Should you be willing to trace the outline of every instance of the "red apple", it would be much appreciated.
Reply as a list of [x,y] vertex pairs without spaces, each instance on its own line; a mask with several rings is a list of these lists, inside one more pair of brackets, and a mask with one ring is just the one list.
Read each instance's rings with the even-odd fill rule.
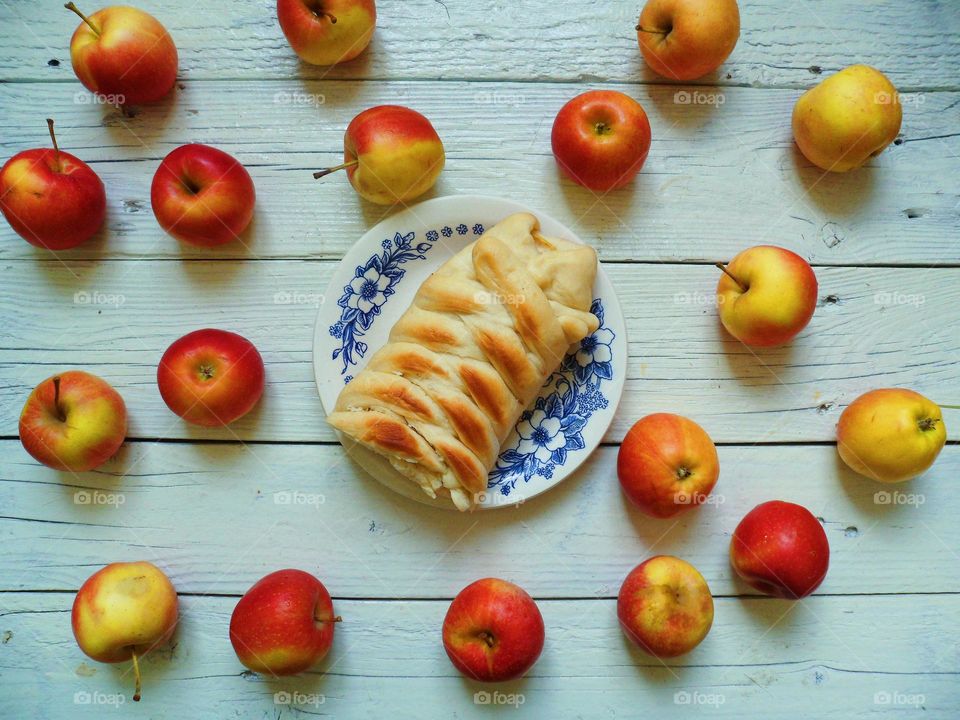
[[705,502],[716,483],[719,475],[719,463],[715,445],[705,431],[693,421],[681,416],[665,413],[657,413],[645,417],[634,424],[625,437],[618,453],[617,471],[622,488],[627,497],[646,513],[656,518],[668,518]]
[[712,625],[714,614],[711,592],[704,578],[691,564],[672,556],[655,556],[645,561],[632,570],[625,579],[618,594],[617,613],[622,629],[640,648],[652,655],[662,658],[674,657],[691,651],[706,637]]
[[765,594],[790,599],[802,598],[813,592],[822,582],[827,572],[829,563],[829,544],[821,523],[803,506],[783,501],[770,501],[758,505],[743,518],[734,532],[730,547],[731,564],[738,575],[752,587]]
[[99,662],[116,663],[132,660],[135,678],[134,701],[140,701],[141,679],[139,659],[168,640],[175,630],[178,620],[178,599],[176,591],[169,579],[159,568],[147,561],[111,563],[87,579],[75,597],[71,616],[73,633],[80,648],[87,656]]
[[70,45],[71,60],[75,74],[84,86],[92,92],[107,96],[112,103],[122,105],[154,102],[165,96],[172,88],[176,80],[178,61],[177,49],[169,33],[157,19],[142,10],[125,6],[113,6],[102,9],[87,18],[71,1],[65,6],[81,17],[82,21],[74,33]]
[[322,583],[309,573],[294,569],[285,569],[268,574],[251,587],[238,602],[232,614],[229,631],[231,643],[241,663],[252,671],[275,676],[292,675],[305,671],[321,660],[328,652],[333,641],[335,623],[342,619],[335,615],[331,597]]
[[634,178],[645,162],[651,144],[651,130],[647,115],[640,104],[620,91],[597,90],[584,93],[567,102],[556,116],[552,131],[552,151],[561,170],[574,181],[595,191],[607,191],[624,186]]
[[76,472],[85,472],[101,465],[114,455],[123,443],[126,433],[126,409],[122,398],[110,385],[98,377],[82,371],[72,370],[58,374],[43,381],[32,391],[23,408],[19,423],[19,435],[24,448],[38,461],[54,469]]
[[800,256],[783,248],[765,245],[751,248],[740,253],[726,266],[718,264],[723,272],[717,287],[718,312],[722,323],[729,333],[745,344],[755,346],[776,346],[788,342],[807,326],[815,311],[818,291],[817,279],[810,265]]
[[59,149],[54,132],[52,118],[47,123],[53,145],[52,149],[42,148],[26,150],[15,155],[0,168],[0,210],[15,231],[33,245],[52,250],[61,250],[78,246],[98,231],[105,220],[106,202],[104,186],[98,175],[85,163],[76,157]]
[[242,164],[230,155],[218,149],[200,144],[188,144],[175,149],[165,157],[155,174],[151,188],[151,201],[154,213],[161,227],[176,239],[196,245],[210,247],[233,241],[246,229],[253,217],[256,193],[252,179]]
[[638,40],[643,57],[652,70],[663,76],[676,80],[690,80],[698,78],[718,68],[728,57],[736,45],[740,30],[739,8],[735,0],[649,0],[643,9],[637,27]]
[[250,341],[238,334],[216,329],[203,329],[189,333],[171,344],[162,357],[158,367],[157,380],[161,396],[171,410],[189,422],[209,427],[229,424],[248,413],[257,403],[263,393],[265,370],[261,355]]
[[462,590],[451,603],[444,620],[442,634],[444,648],[454,666],[463,674],[475,680],[486,682],[498,682],[518,678],[527,672],[540,656],[544,643],[545,635],[543,619],[535,602],[522,588],[510,582],[494,578],[486,578],[474,582]]
[[332,65],[353,59],[365,49],[373,36],[376,20],[376,9],[374,0],[277,0],[277,14],[281,28],[292,48],[303,61],[317,65]]
[[423,194],[434,185],[445,164],[444,147],[437,133],[427,118],[413,110],[402,106],[384,105],[367,109],[356,116],[349,125],[344,135],[344,164],[314,172],[314,178],[319,178],[341,169],[346,169],[348,178],[357,193],[370,202],[385,205],[411,200]]

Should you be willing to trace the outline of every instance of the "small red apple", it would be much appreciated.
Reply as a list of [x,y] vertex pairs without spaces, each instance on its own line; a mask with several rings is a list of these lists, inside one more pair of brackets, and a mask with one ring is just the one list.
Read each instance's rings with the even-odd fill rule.
[[374,33],[376,21],[376,9],[374,0],[277,0],[277,14],[282,31],[293,49],[303,61],[317,65],[332,65],[350,60],[362,53],[369,43]]
[[617,467],[619,480],[626,496],[645,512],[653,517],[668,518],[705,502],[716,483],[719,475],[719,463],[715,445],[705,431],[693,421],[681,416],[665,413],[657,413],[642,418],[628,431],[619,450]]
[[162,228],[176,239],[196,245],[210,247],[233,241],[246,229],[253,217],[256,193],[252,179],[242,164],[230,155],[216,148],[200,144],[188,144],[175,149],[164,158],[154,176],[151,188],[151,204],[156,217]]
[[157,19],[142,10],[125,6],[113,6],[102,9],[87,18],[72,1],[64,5],[83,19],[73,35],[70,45],[71,61],[75,73],[84,86],[92,92],[108,96],[112,102],[121,105],[153,102],[165,96],[172,88],[176,80],[178,61],[177,49],[169,33]]
[[251,587],[238,602],[232,614],[229,631],[231,642],[240,662],[254,672],[278,676],[291,675],[306,671],[327,655],[333,641],[335,623],[342,619],[334,614],[332,599],[323,584],[312,575],[301,570],[285,569],[268,574]]
[[799,505],[782,501],[770,501],[758,505],[743,518],[734,532],[730,547],[731,564],[738,575],[752,587],[765,594],[788,599],[802,598],[810,594],[821,584],[828,570],[830,549],[827,537],[821,524],[807,509]]
[[672,556],[654,556],[634,568],[625,579],[618,594],[617,613],[622,629],[645,652],[660,658],[674,657],[691,651],[706,637],[712,625],[714,610],[711,592],[703,576],[688,562]]
[[544,644],[545,634],[543,619],[535,602],[522,588],[505,580],[486,578],[474,582],[462,590],[451,603],[444,620],[442,634],[444,648],[454,666],[463,674],[475,680],[486,682],[498,682],[518,678],[528,671],[540,656]]
[[265,368],[260,354],[250,341],[238,334],[216,329],[202,329],[187,334],[170,345],[159,363],[157,374],[158,385],[162,398],[172,411],[191,423],[209,427],[229,424],[248,413],[260,399],[264,388]]
[[47,123],[53,145],[53,149],[41,148],[22,151],[6,162],[0,170],[0,209],[12,228],[32,245],[52,250],[62,250],[72,248],[82,243],[98,231],[105,220],[106,202],[104,186],[98,175],[82,160],[59,149],[54,132],[54,121],[48,118]]
[[76,472],[88,471],[101,465],[114,455],[123,443],[126,433],[126,410],[122,397],[104,380],[83,371],[71,370],[56,375],[43,381],[32,391],[23,408],[19,423],[19,435],[24,448],[38,461],[54,469]]
[[624,186],[634,178],[645,162],[651,143],[651,130],[647,115],[640,104],[620,91],[597,90],[584,93],[566,103],[555,118],[552,131],[552,149],[560,169],[574,181],[595,191],[607,191]]

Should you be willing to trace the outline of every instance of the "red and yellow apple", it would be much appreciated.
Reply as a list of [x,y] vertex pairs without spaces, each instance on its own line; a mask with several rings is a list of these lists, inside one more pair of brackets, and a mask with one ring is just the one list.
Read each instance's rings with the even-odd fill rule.
[[107,382],[91,374],[71,369],[42,381],[32,392],[23,407],[19,422],[19,435],[24,448],[38,461],[54,469],[75,472],[84,472],[100,466],[116,453],[122,444],[126,434],[126,411],[123,399]]
[[783,248],[765,245],[754,247],[741,252],[727,265],[717,264],[723,272],[717,287],[718,312],[722,323],[729,333],[745,344],[753,346],[776,346],[790,341],[810,322],[816,306],[818,289],[817,279],[809,263],[797,254]]
[[919,476],[933,464],[945,444],[947,434],[939,405],[909,389],[887,388],[870,391],[858,397],[841,414],[837,428],[837,447],[840,457],[855,472],[878,481],[890,483],[902,482]]
[[178,61],[177,49],[169,33],[157,19],[142,10],[126,6],[112,6],[102,9],[87,17],[70,1],[65,6],[83,19],[71,38],[70,50],[73,69],[81,83],[91,92],[110,97],[110,101],[120,105],[146,103],[159,100],[171,90],[176,80]]
[[708,434],[696,422],[682,416],[666,413],[655,413],[636,421],[626,435],[618,453],[617,471],[622,489],[629,499],[648,515],[658,518],[668,518],[705,502],[716,483],[719,475],[719,462],[715,446]]
[[617,607],[618,619],[625,634],[647,653],[660,658],[674,657],[691,651],[706,637],[712,625],[714,614],[713,602],[710,590],[704,578],[692,565],[677,557],[661,555],[649,558],[631,571],[625,579],[618,594]]
[[106,202],[104,186],[98,175],[82,160],[59,149],[53,129],[53,120],[47,120],[53,147],[25,150],[15,155],[0,168],[0,210],[16,233],[35,246],[52,250],[62,250],[72,248],[82,243],[98,231],[105,220]]
[[295,52],[303,61],[317,65],[332,65],[350,60],[358,56],[368,45],[373,35],[376,21],[376,9],[374,0],[277,0],[277,14],[281,29]]
[[793,134],[798,147],[806,158],[821,169],[838,172],[846,172],[864,165],[869,159],[881,153],[899,135],[902,119],[902,108],[898,92],[889,79],[878,70],[867,65],[852,65],[828,77],[802,95],[795,104],[792,117]]
[[500,682],[521,677],[535,664],[543,649],[545,634],[543,619],[535,602],[521,587],[504,580],[493,578],[484,578],[469,585],[458,594],[449,607],[443,623],[442,638],[445,651],[457,670],[471,679],[486,682]]
[[151,202],[154,213],[161,227],[176,239],[196,245],[210,247],[233,241],[247,228],[253,216],[256,194],[252,179],[242,164],[230,155],[216,148],[200,144],[188,144],[175,149],[164,158],[154,176],[151,188]]
[[193,424],[210,427],[229,424],[247,414],[256,404],[264,391],[265,369],[261,355],[251,342],[238,334],[216,329],[203,329],[189,333],[172,343],[162,357],[157,370],[157,380],[160,393],[164,401],[173,412]]
[[334,614],[332,599],[324,585],[311,574],[297,569],[285,569],[268,574],[251,587],[238,602],[232,614],[229,630],[230,639],[238,658],[244,666],[255,672],[275,676],[291,675],[304,672],[321,660],[328,652],[333,641],[335,624],[342,619]]
[[737,575],[753,588],[764,594],[789,599],[799,599],[811,594],[822,582],[828,570],[830,549],[827,537],[821,524],[807,509],[799,505],[782,501],[769,501],[759,505],[745,515],[733,533],[730,548],[731,564]]
[[595,90],[578,95],[563,106],[555,118],[551,134],[552,150],[559,167],[573,181],[595,191],[609,191],[626,185],[637,175],[646,160],[651,144],[651,128],[645,111],[637,101],[621,92],[608,90]]
[[111,563],[88,578],[77,593],[72,609],[72,628],[76,641],[83,652],[96,661],[107,663],[118,663],[132,660],[135,677],[134,701],[140,701],[141,679],[139,659],[167,641],[174,632],[178,619],[178,600],[176,590],[166,575],[154,565],[146,561]]
[[637,27],[638,40],[643,57],[650,68],[664,77],[683,81],[696,79],[718,68],[733,51],[740,33],[740,19],[738,6],[735,0],[648,0],[641,13]]
[[384,205],[404,202],[420,196],[434,185],[445,164],[444,146],[428,119],[416,111],[402,106],[384,105],[367,109],[356,116],[349,125],[344,135],[344,164],[314,172],[314,178],[319,178],[341,169],[346,169],[349,181],[359,195],[371,202]]

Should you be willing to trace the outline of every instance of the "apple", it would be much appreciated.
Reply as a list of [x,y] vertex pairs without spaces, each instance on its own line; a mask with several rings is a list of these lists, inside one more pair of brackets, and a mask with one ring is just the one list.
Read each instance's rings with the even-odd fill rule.
[[710,437],[698,424],[687,418],[669,413],[657,413],[646,416],[635,423],[625,436],[618,453],[617,471],[622,489],[629,499],[648,515],[658,518],[668,518],[705,502],[716,483],[719,475],[719,464],[716,448]]
[[230,640],[241,663],[254,672],[276,676],[293,675],[307,670],[321,660],[328,652],[333,641],[335,623],[342,619],[334,614],[332,600],[324,585],[311,574],[297,569],[285,569],[268,574],[252,586],[237,603],[232,615],[229,630]]
[[157,19],[142,10],[126,6],[111,6],[100,10],[87,18],[72,1],[64,6],[76,13],[82,20],[71,38],[70,50],[73,69],[81,83],[90,91],[107,97],[111,102],[119,105],[147,103],[161,99],[171,90],[176,80],[178,61],[177,49],[169,33]]
[[433,186],[444,166],[445,157],[443,144],[429,120],[418,112],[402,106],[384,105],[367,109],[356,116],[349,125],[344,135],[344,164],[314,172],[315,179],[346,168],[348,178],[357,193],[370,202],[385,205],[404,202],[420,196]]
[[127,425],[125,404],[120,395],[105,381],[91,374],[77,370],[70,370],[44,380],[31,392],[20,415],[19,434],[23,446],[31,456],[45,465],[58,470],[76,472],[84,472],[100,466],[116,453],[125,439]]
[[840,457],[855,472],[881,482],[893,483],[906,481],[920,475],[933,464],[945,444],[947,434],[939,406],[919,393],[906,389],[888,388],[870,391],[858,397],[841,414],[837,428],[837,447]]
[[659,658],[669,658],[684,654],[694,649],[706,637],[713,623],[714,609],[710,590],[704,578],[691,564],[675,556],[659,555],[648,559],[633,569],[626,577],[618,593],[617,610],[619,622],[625,634],[647,653]]
[[238,334],[216,329],[203,329],[189,333],[172,343],[162,357],[157,370],[157,380],[160,393],[164,401],[173,412],[193,424],[210,427],[229,424],[247,414],[256,404],[263,393],[265,370],[261,355],[251,342]]
[[281,28],[288,42],[299,57],[306,62],[317,65],[332,65],[350,60],[358,56],[368,45],[373,35],[376,21],[376,9],[374,0],[277,0],[277,14]]
[[811,594],[822,582],[828,570],[830,549],[827,537],[821,524],[807,509],[799,505],[782,501],[768,501],[757,506],[743,517],[733,534],[730,547],[731,564],[737,575],[753,588],[765,594],[788,599],[799,599]]
[[542,652],[545,636],[543,619],[535,602],[522,588],[510,582],[494,578],[484,578],[471,583],[456,596],[449,607],[443,623],[442,638],[445,651],[458,671],[474,680],[485,682],[499,682],[519,678],[533,666]]
[[47,123],[53,147],[25,150],[13,156],[0,169],[0,210],[15,232],[35,246],[52,250],[62,250],[76,247],[97,232],[104,222],[106,210],[106,200],[104,186],[98,175],[82,160],[59,149],[54,131],[54,121],[48,118]]
[[141,694],[141,677],[139,659],[169,640],[175,629],[178,619],[178,600],[176,590],[166,575],[149,561],[112,563],[99,570],[86,580],[76,595],[72,608],[72,629],[77,643],[82,651],[93,660],[106,663],[118,663],[132,660],[135,678],[134,701],[139,701]]
[[899,135],[902,119],[902,108],[897,90],[885,75],[873,68],[865,65],[852,65],[828,77],[802,95],[795,104],[792,117],[792,126],[794,138],[803,155],[815,165],[827,171],[846,172],[864,165],[869,159],[881,153]]
[[151,202],[154,213],[161,227],[176,239],[199,246],[211,247],[234,241],[246,229],[253,217],[256,193],[252,179],[242,164],[230,155],[216,148],[200,144],[187,144],[175,149],[164,158],[154,176],[151,188]]
[[696,79],[715,70],[729,57],[737,42],[740,31],[740,19],[738,6],[735,0],[649,0],[642,10],[636,30],[642,55],[650,68],[664,77],[683,81]]
[[595,90],[578,95],[563,106],[554,120],[551,138],[553,154],[563,173],[579,184],[596,191],[609,191],[626,185],[638,174],[646,159],[651,145],[651,128],[645,111],[638,102],[621,92],[608,90]]
[[741,251],[727,266],[716,264],[723,272],[717,287],[718,312],[723,325],[731,335],[747,345],[756,346],[775,346],[791,341],[809,322],[816,307],[818,288],[817,279],[809,263],[797,254],[780,247],[763,245]]

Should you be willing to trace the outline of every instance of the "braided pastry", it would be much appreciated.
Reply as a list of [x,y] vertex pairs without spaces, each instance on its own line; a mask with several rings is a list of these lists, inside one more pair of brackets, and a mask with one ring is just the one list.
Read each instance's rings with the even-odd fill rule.
[[534,401],[547,378],[557,369],[569,348],[597,329],[599,320],[589,311],[598,263],[594,249],[565,240],[546,238],[539,233],[539,222],[532,214],[520,213],[507,217],[445,263],[421,285],[410,306],[392,328],[387,344],[372,356],[367,366],[342,389],[328,422],[343,433],[386,458],[397,471],[417,483],[431,497],[447,493],[459,510],[470,509],[486,487],[488,473],[495,463],[501,447],[526,407]]

